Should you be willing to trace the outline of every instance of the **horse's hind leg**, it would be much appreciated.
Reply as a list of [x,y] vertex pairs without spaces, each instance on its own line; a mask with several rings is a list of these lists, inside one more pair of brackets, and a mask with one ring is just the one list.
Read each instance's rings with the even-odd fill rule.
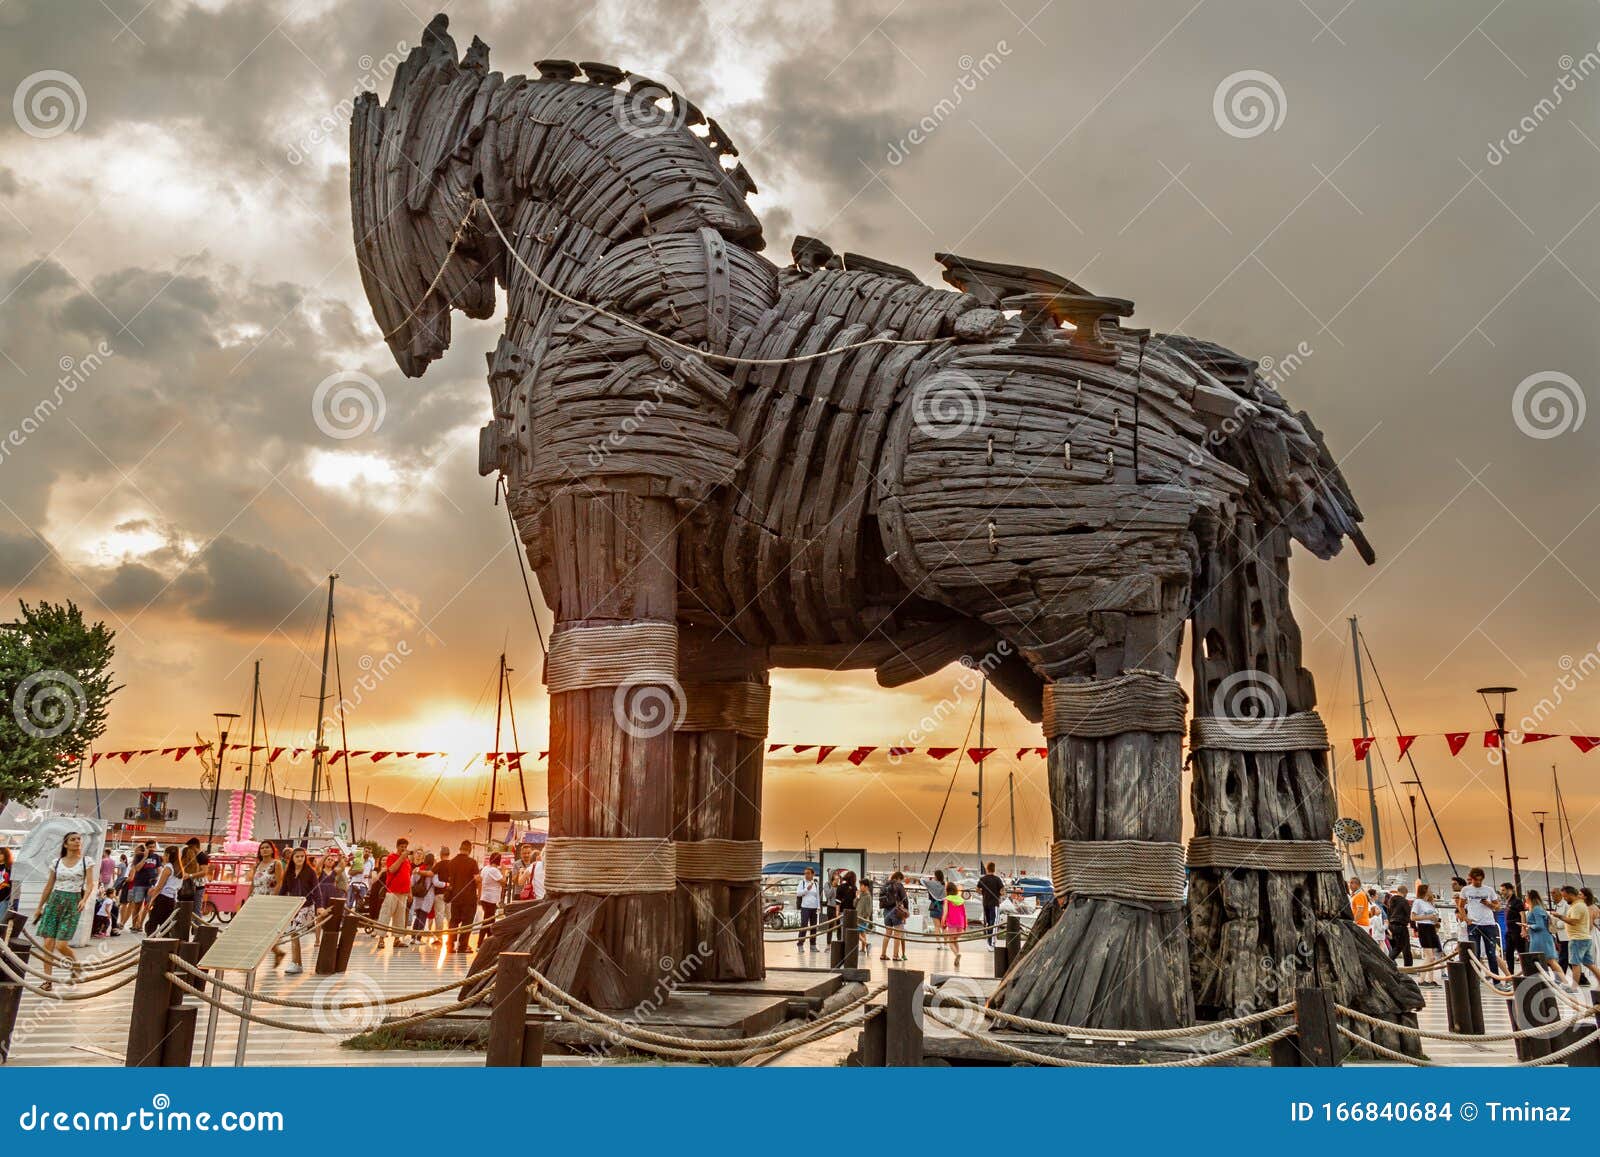
[[747,646],[714,628],[683,627],[678,666],[685,700],[674,743],[675,790],[673,836],[677,842],[679,975],[705,980],[757,979],[765,975],[762,909],[760,824],[763,761],[769,698],[766,648]]
[[1049,754],[1049,782],[1053,816],[1052,874],[1060,908],[1042,918],[1054,920],[1009,972],[993,1003],[1005,1012],[1055,1023],[1095,1027],[1166,1028],[1192,1023],[1188,942],[1182,906],[1181,781],[1184,695],[1174,678],[1188,606],[1187,582],[1169,579],[1161,585],[1160,610],[1153,613],[1100,613],[1088,615],[1095,676],[1056,680],[1046,688],[1044,725]]

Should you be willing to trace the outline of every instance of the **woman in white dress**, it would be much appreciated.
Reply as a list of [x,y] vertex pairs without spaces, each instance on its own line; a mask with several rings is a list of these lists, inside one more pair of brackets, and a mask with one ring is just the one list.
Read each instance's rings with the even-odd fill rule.
[[58,955],[70,962],[74,979],[80,972],[71,944],[82,914],[92,900],[93,891],[90,887],[80,833],[72,832],[65,835],[58,859],[47,877],[35,915],[38,933],[44,946],[42,992],[53,990],[52,972],[54,960]]

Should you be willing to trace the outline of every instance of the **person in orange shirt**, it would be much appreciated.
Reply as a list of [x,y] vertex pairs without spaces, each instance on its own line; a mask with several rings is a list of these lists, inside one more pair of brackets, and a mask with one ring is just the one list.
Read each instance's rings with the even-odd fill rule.
[[1371,902],[1359,878],[1352,878],[1348,884],[1350,903],[1353,917],[1358,925],[1364,929],[1368,929],[1370,925],[1371,913]]

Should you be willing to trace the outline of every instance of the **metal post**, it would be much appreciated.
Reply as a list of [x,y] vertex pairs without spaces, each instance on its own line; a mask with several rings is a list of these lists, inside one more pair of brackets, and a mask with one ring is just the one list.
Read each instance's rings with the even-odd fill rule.
[[[250,1023],[242,1014],[240,1020],[234,1060],[235,1067],[243,1067],[245,1063],[248,1035]],[[244,984],[245,992],[241,1002],[241,1013],[248,1014],[252,1009],[256,975],[255,968],[246,973]]]
[[[208,1011],[202,1058],[202,1067],[211,1067],[213,1062],[214,1049],[218,1020],[221,1010],[217,1005],[208,1005]],[[214,977],[222,975],[223,969],[212,970]],[[219,999],[221,995],[219,990],[217,994]]]
[[1510,841],[1514,891],[1519,896],[1523,895],[1520,877],[1520,857],[1518,853],[1512,798],[1505,724],[1507,697],[1518,689],[1512,687],[1486,687],[1478,689],[1478,693],[1486,698],[1491,695],[1500,695],[1500,710],[1492,712],[1497,737],[1499,758],[1502,766],[1507,817]]

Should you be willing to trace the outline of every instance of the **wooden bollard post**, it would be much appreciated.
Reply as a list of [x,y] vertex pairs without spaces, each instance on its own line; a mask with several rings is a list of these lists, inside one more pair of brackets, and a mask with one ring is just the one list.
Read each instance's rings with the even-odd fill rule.
[[493,998],[489,1018],[489,1030],[485,1067],[519,1067],[523,1062],[523,1047],[527,1016],[530,954],[521,952],[502,952],[496,958]]
[[[196,926],[193,944],[195,949],[194,960],[196,964],[202,959],[221,933],[221,929],[214,925],[202,923]],[[188,977],[194,986],[202,991],[205,991],[205,981],[198,977]]]
[[841,908],[841,921],[840,928],[842,948],[840,966],[845,969],[855,969],[859,967],[859,936],[856,931],[856,918],[853,908],[848,910]]
[[868,1007],[862,1029],[858,1047],[861,1067],[884,1067],[886,1063],[887,1030],[888,1018],[886,1009],[879,1007]]
[[885,1064],[892,1067],[917,1067],[923,1064],[923,1022],[924,972],[906,969],[895,969],[888,973],[885,1056]]
[[337,961],[344,917],[345,898],[336,896],[329,900],[326,917],[322,926],[314,970],[315,975],[329,975],[339,971]]
[[1569,1032],[1566,1044],[1574,1043],[1579,1037],[1589,1036],[1589,1044],[1566,1057],[1565,1064],[1569,1067],[1600,1067],[1600,990],[1591,987],[1588,991],[1591,1004],[1595,1006],[1595,1015],[1591,1023],[1578,1022]]
[[521,1067],[543,1067],[545,1030],[543,1019],[534,1019],[525,1023],[522,1044]]
[[1469,1035],[1482,1033],[1481,995],[1468,956],[1473,951],[1469,943],[1461,942],[1456,957],[1446,965],[1447,1024],[1451,1032]]
[[[22,983],[0,978],[0,1064],[9,1060],[12,1036],[20,1006],[23,991]],[[8,940],[8,947],[19,963],[14,966],[19,969],[30,960],[31,946],[25,939]],[[8,922],[0,932],[8,932],[21,927]]]
[[191,1067],[194,1040],[199,1009],[197,1005],[184,1005],[168,1009],[165,1024],[166,1028],[159,1061],[160,1067]]
[[195,920],[195,908],[192,902],[179,901],[175,910],[175,918],[171,933],[172,937],[182,942],[186,942],[191,939],[193,927]]
[[1305,987],[1295,991],[1295,1035],[1274,1043],[1271,1050],[1273,1067],[1334,1067],[1338,1065],[1339,1045],[1335,1007],[1331,995],[1321,988]]
[[1023,940],[1021,918],[1015,914],[1006,916],[1005,943],[1007,951],[1007,969],[1016,963],[1022,954]]
[[162,1062],[163,1047],[167,1029],[167,1015],[173,1003],[174,987],[165,975],[173,968],[168,958],[177,951],[179,942],[172,938],[150,938],[141,943],[134,986],[125,1062],[127,1067],[159,1067]]
[[339,931],[333,972],[342,974],[347,971],[353,951],[354,944],[361,927],[360,921],[357,919],[358,911],[351,911],[344,914]]

